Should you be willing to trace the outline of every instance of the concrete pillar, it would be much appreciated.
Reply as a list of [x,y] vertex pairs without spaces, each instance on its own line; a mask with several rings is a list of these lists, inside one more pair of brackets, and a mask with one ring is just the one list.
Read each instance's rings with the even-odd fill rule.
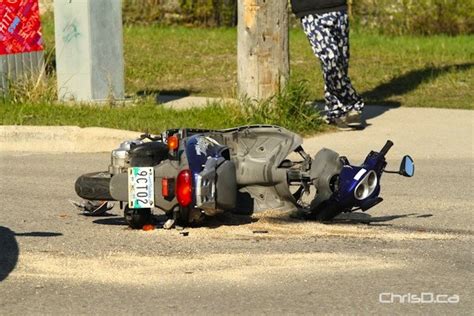
[[109,100],[124,100],[124,66],[121,0],[54,0],[55,22],[56,58],[58,85],[58,98],[63,101],[98,102]]

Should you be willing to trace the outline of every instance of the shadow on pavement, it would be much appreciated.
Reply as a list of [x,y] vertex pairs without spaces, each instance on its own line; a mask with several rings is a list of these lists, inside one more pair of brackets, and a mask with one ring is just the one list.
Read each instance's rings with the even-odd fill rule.
[[98,215],[93,215],[86,213],[78,213],[79,216],[88,217],[90,218],[95,217],[106,217],[104,218],[111,217],[117,217],[118,215],[106,212],[106,213]]
[[30,232],[28,233],[16,233],[15,236],[22,237],[53,237],[62,236],[62,234],[61,233],[47,232]]
[[455,71],[466,71],[471,69],[474,65],[474,63],[465,63],[461,64],[449,65],[441,67],[427,67],[422,69],[414,70],[392,79],[388,82],[382,84],[363,94],[364,99],[368,100],[368,102],[378,104],[385,104],[390,97],[398,96],[406,94],[418,88],[419,85],[431,81],[448,72]]
[[154,96],[157,103],[160,104],[178,100],[189,96],[194,93],[195,94],[201,92],[198,90],[193,90],[179,89],[177,90],[142,90],[137,92],[138,97],[139,96]]
[[12,231],[8,228],[0,226],[0,282],[6,279],[16,266],[18,260],[19,254],[19,247],[17,242],[16,237],[51,237],[62,236],[62,233],[46,232],[36,232],[20,233],[16,233]]
[[458,72],[470,70],[474,65],[474,63],[466,63],[437,67],[427,67],[420,69],[411,71],[392,79],[388,82],[380,85],[369,91],[362,94],[363,97],[367,104],[363,117],[366,119],[371,119],[381,115],[390,110],[401,106],[401,102],[391,101],[389,100],[390,98],[404,95],[416,89],[422,84],[433,80],[446,73],[454,71],[458,71]]
[[[118,226],[126,226],[128,225],[125,220],[124,217],[120,217],[116,215],[113,215],[113,217],[107,216],[109,217],[97,219],[92,222],[95,224],[103,225]],[[153,215],[153,224],[157,224],[164,223],[167,219],[165,215],[155,215],[157,214]]]
[[[211,217],[205,218],[204,221],[197,224],[191,224],[190,227],[205,227],[213,229],[218,228],[222,226],[236,226],[240,225],[249,224],[259,220],[254,218],[248,215],[239,215],[228,212]],[[97,219],[92,222],[95,224],[103,225],[120,226],[126,226],[128,225],[123,217],[114,217],[110,218],[103,218]],[[153,224],[159,226],[163,225],[166,221],[168,219],[166,215],[153,215]]]
[[13,271],[17,263],[19,254],[19,249],[18,244],[15,237],[15,233],[9,229],[5,227],[0,226],[0,282],[7,278],[9,274]]
[[258,221],[258,219],[254,218],[249,215],[233,214],[235,213],[225,212],[227,213],[220,214],[216,216],[212,217],[206,219],[202,226],[204,226],[207,228],[214,229],[218,228],[222,226],[237,226],[241,225],[250,224]]
[[384,102],[384,105],[366,105],[362,113],[362,117],[364,120],[368,120],[382,115],[386,112],[387,112],[393,109],[400,108],[401,104],[397,102]]
[[433,216],[432,214],[424,214],[420,215],[415,213],[396,215],[379,216],[375,217],[367,213],[354,212],[352,213],[344,213],[339,215],[333,220],[328,223],[341,224],[363,224],[382,223],[389,222],[395,220],[395,219],[411,217],[414,218],[425,218]]
[[126,226],[127,224],[124,218],[122,217],[110,217],[108,218],[104,218],[98,219],[93,221],[94,224],[106,225],[119,226]]

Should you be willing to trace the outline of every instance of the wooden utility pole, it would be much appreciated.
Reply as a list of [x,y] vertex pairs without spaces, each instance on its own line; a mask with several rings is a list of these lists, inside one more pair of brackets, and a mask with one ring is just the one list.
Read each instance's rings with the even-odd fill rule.
[[238,89],[240,96],[246,96],[252,99],[261,100],[272,96],[279,92],[286,84],[289,74],[288,26],[288,0],[238,0]]

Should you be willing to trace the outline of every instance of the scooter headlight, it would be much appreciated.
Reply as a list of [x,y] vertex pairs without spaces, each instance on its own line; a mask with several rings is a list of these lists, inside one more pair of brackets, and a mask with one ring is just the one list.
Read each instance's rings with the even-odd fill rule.
[[369,189],[373,191],[377,185],[378,180],[377,177],[376,173],[374,171],[370,171],[367,177],[367,184],[369,187]]
[[355,197],[360,200],[361,200],[368,196],[368,188],[364,183],[360,183],[357,187],[355,191]]
[[364,178],[360,181],[355,190],[354,193],[355,198],[359,200],[363,200],[370,196],[375,190],[377,186],[378,180],[376,173],[372,170],[373,171],[368,172]]

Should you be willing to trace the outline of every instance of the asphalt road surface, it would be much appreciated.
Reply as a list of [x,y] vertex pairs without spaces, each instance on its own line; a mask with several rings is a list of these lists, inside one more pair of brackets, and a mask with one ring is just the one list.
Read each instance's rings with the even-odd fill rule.
[[[394,137],[399,148],[389,155],[391,166],[397,168],[399,153],[405,149],[414,154],[417,175],[411,179],[386,174],[382,180],[384,202],[366,214],[358,213],[342,216],[329,225],[295,219],[288,213],[265,212],[252,218],[232,215],[211,220],[201,228],[185,229],[190,235],[184,236],[177,230],[134,231],[126,227],[118,206],[113,209],[110,216],[94,218],[82,216],[69,204],[68,199],[77,199],[74,192],[74,180],[82,173],[105,170],[109,162],[109,154],[76,154],[0,153],[0,206],[0,314],[128,314],[132,313],[181,314],[440,314],[472,315],[473,307],[473,166],[472,147],[465,149],[462,142],[446,144],[424,153],[415,143],[417,139],[407,139],[405,144],[393,134],[374,131],[379,138]],[[371,144],[354,141],[350,149],[343,139],[352,133],[340,133],[307,140],[312,155],[319,146],[326,146],[329,138],[336,149],[343,149],[356,156],[355,163],[365,154],[355,146],[365,147]],[[442,138],[434,134],[432,146]],[[384,144],[375,139],[374,150]],[[454,155],[451,146],[459,149]]]

